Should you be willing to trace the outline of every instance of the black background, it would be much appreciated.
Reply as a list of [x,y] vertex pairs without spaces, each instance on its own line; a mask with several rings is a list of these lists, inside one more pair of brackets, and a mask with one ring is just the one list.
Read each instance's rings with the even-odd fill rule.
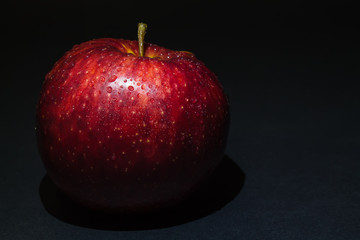
[[[4,2],[1,8],[1,103],[0,239],[250,239],[360,239],[360,181],[359,76],[359,38],[358,11],[350,1],[311,1],[250,1],[218,2],[194,0],[174,1],[81,1],[51,1]],[[74,45],[94,38],[105,37],[136,39],[137,25],[141,20],[149,25],[145,40],[171,49],[191,51],[218,75],[231,104],[231,125],[227,148],[222,167],[205,189],[187,203],[166,213],[160,213],[149,216],[109,216],[88,212],[73,205],[60,195],[46,176],[38,153],[34,131],[35,107],[44,76],[51,68],[55,61]]]

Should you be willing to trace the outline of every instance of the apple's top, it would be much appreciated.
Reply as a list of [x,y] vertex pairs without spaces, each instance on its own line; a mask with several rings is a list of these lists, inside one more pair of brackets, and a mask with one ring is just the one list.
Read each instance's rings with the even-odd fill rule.
[[94,50],[92,51],[101,50],[112,50],[118,53],[123,54],[129,57],[142,57],[155,59],[162,60],[168,60],[181,58],[196,59],[195,55],[193,53],[186,51],[177,51],[164,48],[155,44],[148,43],[144,43],[144,52],[143,56],[140,56],[139,49],[139,42],[135,40],[129,40],[109,38],[101,38],[88,41],[72,47],[74,48],[70,51],[79,53]]

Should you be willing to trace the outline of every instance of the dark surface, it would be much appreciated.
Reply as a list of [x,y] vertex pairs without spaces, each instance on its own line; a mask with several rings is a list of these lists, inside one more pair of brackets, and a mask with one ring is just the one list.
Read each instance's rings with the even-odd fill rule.
[[[104,1],[100,3],[84,1],[16,2],[2,5],[2,30],[1,92],[0,97],[1,111],[0,138],[1,142],[0,195],[0,239],[218,239],[360,239],[360,159],[359,99],[360,84],[359,57],[360,51],[357,9],[349,3],[290,1],[245,1],[219,4],[206,1],[189,1],[158,3],[149,1],[142,5],[138,2],[118,2]],[[34,133],[35,107],[44,76],[60,56],[74,44],[98,37],[136,39],[136,26],[139,21],[147,22],[149,26],[146,41],[174,49],[191,51],[218,75],[231,102],[231,125],[225,159],[222,166],[206,187],[182,205],[165,212],[141,216],[108,216],[87,211],[76,206],[58,192],[46,175],[39,156]]]

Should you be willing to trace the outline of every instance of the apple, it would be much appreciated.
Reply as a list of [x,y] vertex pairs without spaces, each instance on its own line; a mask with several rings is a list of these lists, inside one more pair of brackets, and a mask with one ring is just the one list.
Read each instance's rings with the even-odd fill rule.
[[227,99],[216,75],[191,53],[186,51],[173,51],[157,45],[143,42],[146,24],[139,24],[139,40],[128,40],[108,38],[96,39],[76,45],[55,63],[54,67],[46,76],[41,91],[36,114],[36,129],[39,151],[48,175],[60,190],[79,204],[96,210],[114,213],[152,211],[173,205],[184,199],[199,187],[211,174],[221,161],[224,153],[229,124],[229,107]]

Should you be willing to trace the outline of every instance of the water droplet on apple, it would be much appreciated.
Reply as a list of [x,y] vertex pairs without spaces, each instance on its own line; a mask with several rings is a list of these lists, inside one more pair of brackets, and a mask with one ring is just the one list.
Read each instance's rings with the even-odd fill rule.
[[144,90],[145,89],[145,85],[141,85],[141,89]]
[[133,91],[134,89],[134,87],[133,86],[129,86],[128,89],[128,90]]
[[152,97],[150,100],[151,103],[154,103],[155,101]]
[[104,82],[105,80],[106,79],[102,76],[99,78],[101,82]]
[[106,87],[108,88],[106,89],[108,93],[111,93],[112,91],[112,87],[108,86],[110,87]]
[[110,82],[114,82],[117,78],[117,77],[118,76],[114,75],[110,77],[108,81]]
[[125,83],[128,81],[125,79],[124,82]]

